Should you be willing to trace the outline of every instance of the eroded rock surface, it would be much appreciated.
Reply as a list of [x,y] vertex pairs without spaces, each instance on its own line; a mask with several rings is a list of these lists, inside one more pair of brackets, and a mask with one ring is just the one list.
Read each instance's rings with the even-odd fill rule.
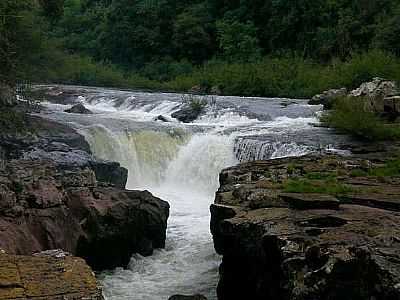
[[[366,171],[381,164],[380,160],[374,161],[358,158],[342,158],[334,156],[309,156],[301,158],[291,158],[248,163],[224,170],[219,177],[221,185],[211,209],[212,216],[211,225],[215,247],[218,253],[224,255],[220,270],[218,299],[297,299],[305,300],[316,299],[400,299],[400,179],[393,177],[384,179],[365,175],[360,170]],[[318,187],[318,193],[304,192],[307,181]],[[294,191],[292,182],[305,182],[299,192]]]
[[11,254],[27,255],[49,249],[62,249],[85,259],[93,268],[98,270],[127,265],[133,253],[148,255],[152,254],[153,249],[164,247],[169,205],[145,191],[128,191],[124,189],[128,172],[117,163],[99,161],[90,154],[86,141],[73,130],[63,125],[33,117],[30,123],[35,126],[30,131],[16,135],[5,135],[0,140],[0,248]]
[[6,299],[11,300],[15,299],[22,300],[34,299],[49,300],[71,300],[76,299],[99,300],[103,300],[102,291],[92,271],[83,259],[66,255],[62,256],[43,255],[35,256],[21,256],[9,255],[2,253],[0,256],[0,299]]

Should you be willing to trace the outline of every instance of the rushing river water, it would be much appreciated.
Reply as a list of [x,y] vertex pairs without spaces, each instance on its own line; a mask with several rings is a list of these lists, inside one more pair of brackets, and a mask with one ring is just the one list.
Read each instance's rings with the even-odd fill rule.
[[[107,300],[163,300],[176,293],[187,294],[201,293],[211,299],[216,299],[215,290],[218,279],[219,256],[215,253],[209,228],[209,205],[214,201],[214,194],[218,187],[218,174],[224,168],[243,161],[301,155],[324,148],[340,146],[342,138],[331,134],[329,130],[312,126],[318,122],[317,115],[322,108],[307,105],[305,100],[273,99],[230,97],[216,97],[203,116],[191,124],[183,124],[171,118],[171,114],[179,109],[182,104],[182,96],[177,94],[130,92],[96,88],[60,87],[65,90],[71,90],[80,95],[74,100],[82,103],[96,114],[90,115],[67,114],[62,111],[71,106],[47,103],[48,117],[71,125],[84,135],[96,157],[119,162],[129,170],[127,189],[147,189],[157,196],[169,202],[171,206],[171,215],[169,219],[166,248],[155,252],[151,257],[133,256],[128,268],[103,272],[99,277],[104,287],[104,293]],[[159,114],[167,117],[171,122],[154,121]]]

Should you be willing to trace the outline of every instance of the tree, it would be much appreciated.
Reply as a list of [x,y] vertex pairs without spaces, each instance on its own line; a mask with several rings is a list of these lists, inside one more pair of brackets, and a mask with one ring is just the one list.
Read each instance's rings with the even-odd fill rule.
[[177,16],[176,20],[173,26],[173,36],[172,38],[174,47],[176,51],[176,58],[181,59],[186,58],[195,63],[199,63],[210,57],[214,50],[214,39],[212,32],[216,29],[209,24],[213,24],[213,23],[208,14],[207,9],[204,5],[196,5],[186,10]]
[[219,45],[223,55],[227,60],[234,61],[251,61],[259,58],[261,54],[261,50],[259,47],[259,42],[256,35],[256,27],[250,22],[244,23],[234,20],[227,20],[217,21],[217,32]]

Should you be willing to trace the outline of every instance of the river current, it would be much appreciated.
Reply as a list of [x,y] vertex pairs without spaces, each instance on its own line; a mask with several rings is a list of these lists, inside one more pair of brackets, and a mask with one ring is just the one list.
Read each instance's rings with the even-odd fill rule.
[[[107,300],[167,300],[172,294],[203,294],[211,300],[215,300],[220,257],[215,253],[209,228],[210,215],[209,208],[218,187],[218,175],[222,169],[245,161],[303,155],[313,151],[340,148],[345,141],[343,137],[335,135],[327,129],[316,126],[322,108],[318,106],[308,106],[306,100],[231,97],[214,97],[201,117],[191,124],[183,124],[172,118],[171,114],[184,105],[182,94],[122,91],[109,89],[68,86],[49,87],[73,92],[78,95],[74,101],[82,103],[95,114],[89,115],[68,114],[63,111],[71,106],[45,102],[45,116],[76,128],[88,141],[95,156],[107,160],[116,161],[129,170],[127,189],[147,190],[170,203],[171,208],[165,249],[155,251],[154,255],[149,257],[134,255],[127,269],[120,268],[104,272],[98,275],[104,287],[104,294]],[[155,121],[158,115],[166,117],[170,122]]]

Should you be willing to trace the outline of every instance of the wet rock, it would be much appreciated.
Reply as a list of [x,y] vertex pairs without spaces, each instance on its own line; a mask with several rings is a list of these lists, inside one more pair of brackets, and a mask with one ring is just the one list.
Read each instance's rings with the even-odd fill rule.
[[174,118],[184,123],[188,123],[192,122],[197,119],[204,110],[204,107],[194,107],[190,105],[185,105],[183,108],[176,112],[171,115]]
[[[220,187],[216,195],[215,204],[211,206],[211,227],[216,251],[223,256],[218,287],[218,299],[277,299],[281,300],[316,299],[400,299],[400,290],[397,285],[400,280],[400,209],[399,204],[400,180],[393,178],[383,181],[373,177],[354,177],[352,171],[374,167],[380,164],[363,158],[310,155],[300,158],[291,158],[245,163],[222,171],[220,175]],[[285,182],[296,180],[310,181],[316,186],[328,183],[334,173],[336,184],[349,188],[334,195],[325,193],[285,192]]]
[[30,299],[53,300],[78,299],[99,300],[103,300],[102,291],[100,286],[95,277],[93,272],[83,259],[70,256],[55,256],[46,254],[34,256],[20,256],[10,255],[2,253],[0,256],[0,299],[11,299],[26,300]]
[[58,168],[50,162],[23,160],[7,161],[6,168],[0,174],[0,248],[11,254],[20,254],[27,255],[49,249],[60,249],[85,258],[94,269],[104,269],[127,265],[133,253],[139,253],[143,255],[150,255],[154,249],[164,247],[166,227],[169,209],[168,203],[152,196],[149,192],[127,191],[112,187],[99,186],[93,171],[89,168],[83,169],[79,168],[66,170]]
[[85,114],[93,114],[93,112],[87,109],[83,104],[80,103],[73,106],[69,109],[68,109],[64,111],[68,113]]
[[161,115],[158,116],[153,120],[158,121],[165,122],[169,122],[169,120],[165,117]]
[[171,296],[168,300],[207,300],[207,298],[205,296],[201,295],[194,295],[190,296],[180,295],[173,295],[175,296]]
[[347,90],[346,88],[342,88],[340,89],[333,89],[325,91],[321,94],[315,95],[309,102],[310,105],[323,105],[325,110],[326,109],[331,109],[334,103],[334,101],[342,97],[346,97],[347,95]]

